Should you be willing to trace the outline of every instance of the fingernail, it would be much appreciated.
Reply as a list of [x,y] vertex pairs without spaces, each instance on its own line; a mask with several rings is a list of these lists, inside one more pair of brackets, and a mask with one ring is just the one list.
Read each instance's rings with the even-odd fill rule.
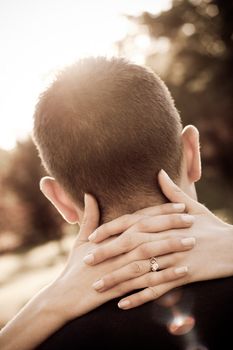
[[127,308],[130,304],[130,301],[128,300],[122,300],[118,303],[118,307],[123,309]]
[[89,254],[87,255],[83,258],[83,261],[88,264],[92,264],[94,261],[94,255],[93,254]]
[[176,274],[184,274],[188,272],[188,267],[187,266],[183,266],[183,267],[176,268],[175,271]]
[[195,237],[188,237],[190,238],[185,238],[181,239],[181,241],[182,245],[187,246],[191,246],[195,245],[196,241]]
[[90,241],[96,240],[95,239],[97,235],[96,231],[94,231],[88,238],[89,242]]
[[186,214],[182,215],[181,214],[181,218],[184,222],[189,224],[194,222],[194,216]]
[[104,281],[103,280],[99,280],[97,281],[94,283],[93,283],[92,287],[97,290],[101,289],[101,287],[102,289],[104,285]]
[[174,203],[173,206],[174,209],[177,210],[183,211],[185,208],[185,204],[183,203]]

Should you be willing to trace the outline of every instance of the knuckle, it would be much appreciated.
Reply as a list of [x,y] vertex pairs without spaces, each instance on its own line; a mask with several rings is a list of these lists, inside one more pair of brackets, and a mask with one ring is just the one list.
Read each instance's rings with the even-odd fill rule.
[[106,249],[104,247],[101,247],[97,248],[92,252],[94,256],[95,260],[95,261],[99,261],[101,259],[102,261],[105,257]]
[[174,271],[170,269],[164,269],[166,270],[162,271],[162,281],[165,282],[170,281],[174,279],[174,277],[177,277],[176,275],[174,276]]
[[147,274],[145,277],[145,280],[147,287],[152,286],[153,286],[153,281],[154,283],[153,278],[153,276],[151,274]]
[[143,304],[145,301],[145,296],[140,294],[141,293],[139,293],[135,295],[133,299],[132,297],[132,304],[137,305]]
[[151,286],[147,288],[149,289],[151,296],[152,294],[153,299],[157,299],[160,295],[158,291],[155,287],[151,287]]
[[133,243],[133,237],[132,233],[127,232],[127,233],[121,235],[120,237],[121,245],[127,250],[131,248]]
[[130,288],[128,288],[126,283],[123,283],[119,284],[119,285],[115,287],[117,291],[118,296],[119,295],[123,295],[127,293],[129,289]]
[[172,238],[171,245],[172,249],[176,250],[180,249],[180,244],[181,246],[180,242],[180,239],[176,238]]
[[159,214],[157,215],[160,215],[168,213],[171,211],[172,205],[171,203],[165,203],[167,204],[163,204],[159,206],[158,205]]
[[133,262],[132,264],[131,262],[130,269],[131,270],[133,274],[140,274],[142,271],[142,269],[139,263],[137,262]]
[[182,215],[183,214],[174,214],[174,224],[179,224],[180,225],[181,221],[183,224]]
[[111,274],[107,275],[102,278],[104,283],[104,286],[108,287],[115,284],[117,282],[116,277],[114,274]]
[[139,254],[144,258],[146,258],[148,256],[149,252],[149,248],[147,244],[143,244],[141,245],[140,245],[138,249],[139,249]]
[[182,255],[178,252],[172,254],[173,258],[174,264],[179,263],[182,257]]
[[126,226],[130,223],[131,215],[132,214],[125,214],[122,219],[125,226],[126,224]]
[[124,287],[123,289],[122,285],[118,285],[120,286],[117,286],[113,289],[115,289],[118,296],[120,296],[124,294]]
[[134,230],[134,231],[139,229],[138,226],[139,222],[144,218],[145,218],[145,215],[143,214],[137,213],[133,213],[135,214],[131,214],[131,215],[133,219],[131,219],[131,223]]
[[168,218],[168,219],[170,226],[174,226],[178,224],[179,221],[180,223],[180,216],[176,214],[171,214],[173,215],[169,215]]
[[144,218],[140,220],[136,225],[136,226],[138,230],[139,231],[143,231],[147,230],[148,225],[147,224],[147,220]]
[[99,227],[96,229],[96,234],[97,232],[98,236],[102,236],[104,233],[105,235],[105,233],[107,229],[106,228],[106,224],[103,224],[103,225]]
[[177,251],[180,247],[180,245],[179,240],[172,238],[168,240],[167,239],[166,246],[168,247],[166,247],[168,251]]

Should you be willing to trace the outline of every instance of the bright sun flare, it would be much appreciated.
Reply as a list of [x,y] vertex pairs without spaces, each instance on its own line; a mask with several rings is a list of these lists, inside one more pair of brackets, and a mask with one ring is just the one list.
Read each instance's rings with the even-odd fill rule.
[[[1,46],[0,67],[0,94],[1,98],[0,107],[0,118],[1,122],[0,135],[0,147],[7,149],[14,147],[16,140],[25,137],[30,131],[32,124],[32,115],[38,95],[51,77],[53,72],[60,67],[87,55],[110,55],[117,54],[114,42],[121,39],[133,29],[132,25],[122,14],[127,13],[138,14],[143,11],[148,11],[156,13],[170,6],[171,0],[162,1],[154,0],[137,1],[133,0],[84,0],[41,0],[36,2],[28,0],[2,0],[0,6],[0,38]],[[148,45],[148,38],[142,36],[138,38],[140,46]]]

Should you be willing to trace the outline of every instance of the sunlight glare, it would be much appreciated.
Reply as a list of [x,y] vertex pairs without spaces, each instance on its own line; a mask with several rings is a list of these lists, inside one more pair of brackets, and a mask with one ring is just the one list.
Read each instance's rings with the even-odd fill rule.
[[[1,78],[0,87],[1,100],[0,107],[0,119],[1,123],[0,134],[0,147],[7,149],[14,147],[16,140],[24,138],[31,131],[33,110],[39,94],[49,82],[57,69],[74,61],[81,57],[89,55],[105,55],[109,56],[117,54],[114,43],[122,39],[130,29],[130,22],[123,14],[128,13],[137,15],[144,11],[156,13],[170,6],[172,0],[160,1],[154,1],[148,0],[137,2],[130,0],[109,1],[105,0],[95,1],[88,0],[84,1],[66,0],[43,0],[37,2],[26,0],[2,0],[0,6],[0,37],[2,53],[0,59],[0,74]],[[150,45],[150,37],[143,36],[138,38],[138,45],[143,49]],[[139,55],[135,60],[139,63],[143,63],[143,55]]]

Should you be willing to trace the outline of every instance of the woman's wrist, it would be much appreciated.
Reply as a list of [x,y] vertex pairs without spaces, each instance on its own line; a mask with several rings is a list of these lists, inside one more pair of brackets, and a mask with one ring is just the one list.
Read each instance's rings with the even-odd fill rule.
[[65,281],[60,281],[60,278],[51,283],[42,290],[38,296],[38,312],[45,315],[51,319],[53,319],[56,324],[60,324],[61,326],[67,322],[71,319],[71,307],[70,302],[73,301],[69,299],[67,290],[65,290]]
[[54,318],[57,322],[62,323],[66,321],[65,318],[64,312],[62,309],[62,301],[61,299],[59,303],[58,301],[58,297],[60,294],[60,290],[56,282],[53,282],[40,291],[35,297],[35,300],[32,299],[32,302],[35,302],[35,312],[39,315],[44,315],[49,318]]
[[226,224],[225,230],[226,234],[226,238],[224,237],[222,237],[223,242],[224,240],[225,246],[225,252],[224,257],[225,263],[227,267],[227,271],[226,269],[227,275],[225,276],[232,276],[233,274],[233,234],[233,225]]
[[[225,222],[221,222],[220,226],[216,226],[216,231],[218,239],[214,240],[215,241],[211,244],[214,244],[214,248],[215,254],[214,258],[216,263],[216,276],[213,277],[215,278],[219,278],[232,276],[233,274],[233,253],[232,255],[233,247],[233,225],[226,224]],[[215,265],[214,263],[213,266]]]
[[[0,346],[2,350],[25,350],[32,349],[44,340],[63,325],[65,322],[63,315],[55,303],[53,298],[55,287],[51,285],[46,287],[34,296],[6,326],[0,331]],[[15,341],[15,335],[17,335],[17,341]]]

